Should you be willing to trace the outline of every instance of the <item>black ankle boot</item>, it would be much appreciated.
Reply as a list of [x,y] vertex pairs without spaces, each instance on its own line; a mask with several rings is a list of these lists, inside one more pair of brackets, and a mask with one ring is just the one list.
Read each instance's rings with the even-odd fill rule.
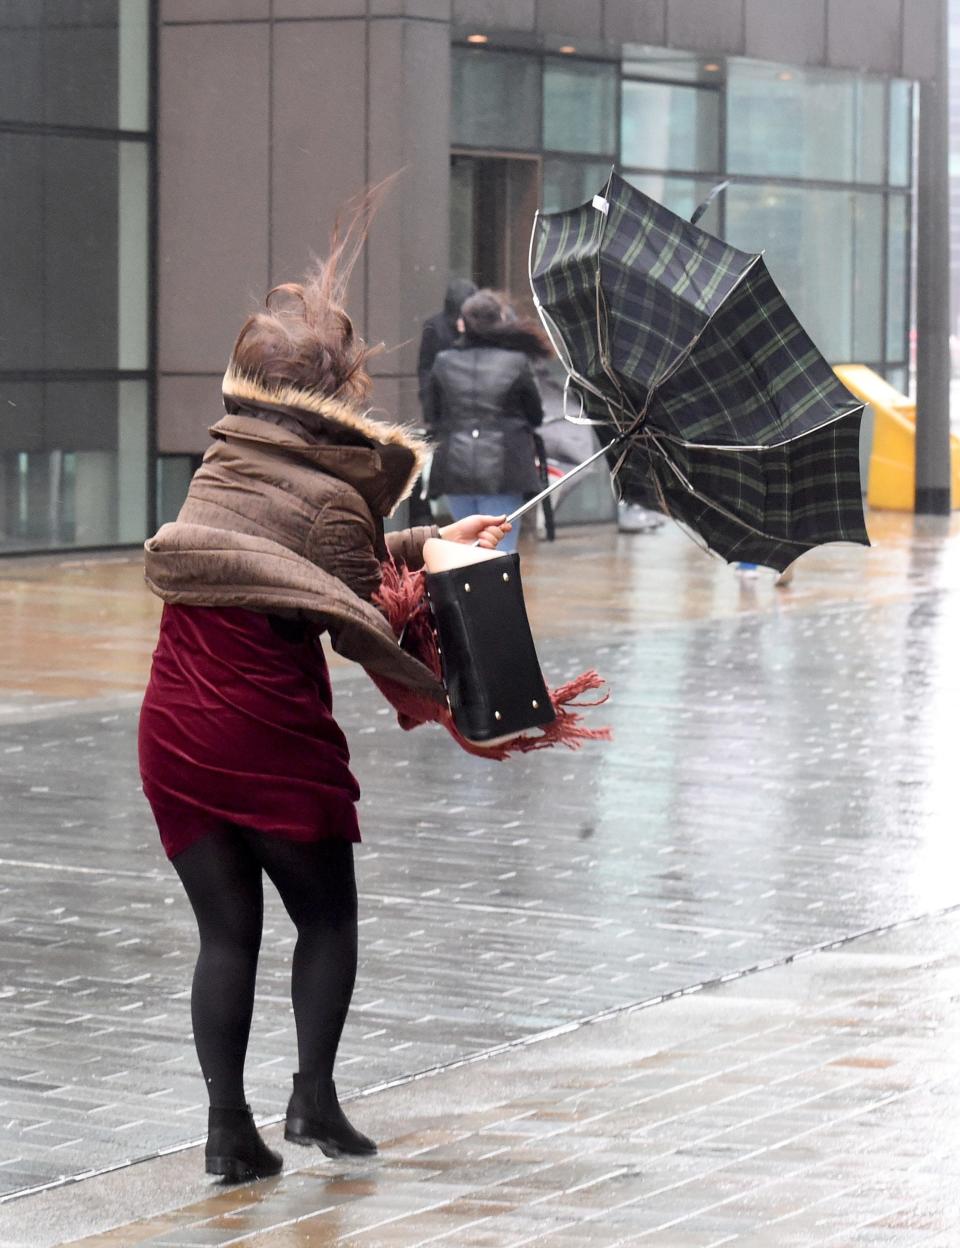
[[294,1088],[287,1110],[285,1139],[303,1145],[315,1144],[329,1157],[354,1156],[370,1156],[376,1154],[377,1146],[373,1141],[355,1129],[346,1118],[339,1103],[334,1082],[317,1076],[297,1073],[293,1076]]
[[264,1143],[255,1125],[250,1108],[210,1108],[208,1120],[208,1137],[206,1147],[206,1173],[222,1176],[227,1182],[242,1182],[274,1175],[282,1171],[283,1158]]

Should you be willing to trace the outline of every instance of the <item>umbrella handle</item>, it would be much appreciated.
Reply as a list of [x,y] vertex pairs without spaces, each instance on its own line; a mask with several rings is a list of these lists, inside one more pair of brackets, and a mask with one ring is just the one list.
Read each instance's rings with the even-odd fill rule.
[[625,440],[624,434],[617,437],[570,470],[509,515],[507,521],[512,522],[534,508],[572,478],[583,471]]

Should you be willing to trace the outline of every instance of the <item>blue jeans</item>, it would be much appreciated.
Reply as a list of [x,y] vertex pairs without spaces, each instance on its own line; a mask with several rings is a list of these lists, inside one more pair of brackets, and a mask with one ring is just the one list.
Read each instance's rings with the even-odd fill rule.
[[[496,516],[507,515],[521,506],[524,500],[522,495],[501,494],[497,495],[485,495],[447,494],[447,503],[454,520],[461,520],[475,514],[483,514]],[[522,520],[514,520],[512,524],[512,531],[507,534],[497,548],[501,553],[513,553],[516,549]]]

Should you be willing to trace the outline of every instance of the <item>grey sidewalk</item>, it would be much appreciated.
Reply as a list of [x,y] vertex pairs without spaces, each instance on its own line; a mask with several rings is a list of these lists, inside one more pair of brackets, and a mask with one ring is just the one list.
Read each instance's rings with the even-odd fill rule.
[[238,1189],[202,1189],[199,1150],[146,1164],[0,1213],[0,1241],[7,1247],[51,1245],[103,1219],[108,1207],[119,1229],[82,1240],[83,1248],[192,1248],[234,1245],[268,1248],[420,1248],[432,1244],[463,1248],[552,1248],[722,1248],[881,1248],[954,1248],[960,1238],[960,1166],[955,1135],[960,1067],[960,913],[896,929],[651,1008],[622,1014],[363,1099],[352,1108],[359,1122],[382,1138],[381,1158],[352,1167],[279,1142],[291,1168],[279,1179]]
[[[461,756],[436,731],[401,734],[363,676],[336,671],[337,705],[364,789],[365,845],[358,857],[363,926],[361,976],[337,1075],[342,1089],[357,1091],[497,1048],[604,1011],[632,1005],[959,902],[955,846],[960,774],[954,762],[960,715],[956,645],[960,581],[956,538],[892,525],[885,541],[871,552],[834,550],[804,561],[791,591],[739,581],[672,531],[640,540],[587,530],[525,554],[524,573],[542,655],[554,682],[592,663],[610,677],[615,699],[594,717],[615,727],[616,743],[496,765]],[[193,924],[139,794],[134,753],[135,710],[127,692],[98,681],[96,709],[56,708],[63,689],[9,666],[4,677],[16,691],[0,721],[0,1186],[9,1196],[183,1145],[203,1133],[202,1089],[188,1037]],[[282,1110],[295,1051],[286,991],[292,930],[274,905],[269,912],[250,1065],[250,1095],[258,1115],[270,1119]],[[153,620],[133,563],[111,571],[110,595],[87,595],[75,652],[108,666],[111,639],[121,638],[124,654],[148,653]],[[23,568],[23,628],[37,627],[28,604],[53,601],[57,573]],[[61,664],[69,631],[49,653]],[[22,1197],[3,1209],[23,1212],[31,1206]],[[80,680],[64,663],[60,683]]]

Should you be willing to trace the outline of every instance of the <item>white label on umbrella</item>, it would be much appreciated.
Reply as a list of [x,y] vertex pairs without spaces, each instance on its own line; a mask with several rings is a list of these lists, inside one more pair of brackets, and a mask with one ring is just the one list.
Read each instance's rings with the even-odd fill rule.
[[609,212],[609,201],[600,195],[595,195],[592,202],[593,207],[607,216]]

